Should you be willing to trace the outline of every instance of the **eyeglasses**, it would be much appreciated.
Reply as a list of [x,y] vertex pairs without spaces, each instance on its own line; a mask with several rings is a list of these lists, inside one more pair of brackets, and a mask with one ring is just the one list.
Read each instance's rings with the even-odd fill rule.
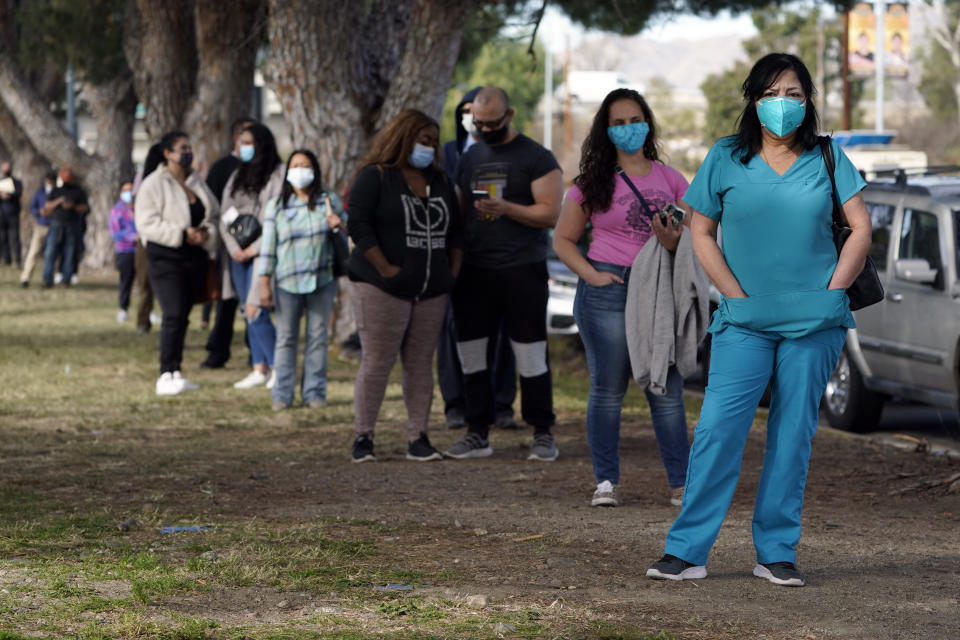
[[493,130],[498,129],[503,122],[507,116],[509,112],[507,112],[497,120],[489,121],[484,121],[478,120],[475,116],[473,121],[475,126],[478,130],[483,129],[488,129]]

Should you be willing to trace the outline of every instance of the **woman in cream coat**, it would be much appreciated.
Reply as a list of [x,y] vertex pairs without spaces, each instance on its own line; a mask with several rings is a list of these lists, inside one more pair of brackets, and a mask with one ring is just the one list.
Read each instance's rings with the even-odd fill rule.
[[137,194],[135,204],[135,220],[139,236],[146,249],[151,287],[162,308],[163,318],[160,333],[160,376],[156,384],[156,395],[173,395],[198,388],[181,375],[181,363],[189,313],[206,280],[204,272],[208,251],[215,249],[218,235],[219,204],[204,182],[192,168],[193,155],[188,136],[179,130],[164,135],[160,142],[164,161],[145,178]]

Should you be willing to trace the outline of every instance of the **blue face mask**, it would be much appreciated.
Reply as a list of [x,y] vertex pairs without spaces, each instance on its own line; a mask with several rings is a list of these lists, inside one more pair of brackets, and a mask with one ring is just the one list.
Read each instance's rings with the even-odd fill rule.
[[793,132],[803,122],[805,115],[805,101],[785,96],[776,96],[762,99],[758,101],[756,109],[759,120],[764,127],[776,136],[781,137]]
[[255,149],[254,145],[241,145],[239,149],[239,156],[241,161],[245,163],[249,163],[254,157],[255,153]]
[[608,136],[612,143],[622,152],[628,154],[634,154],[642,149],[649,132],[649,125],[646,121],[614,126],[609,126],[607,129]]
[[434,157],[434,148],[416,143],[414,149],[409,157],[409,161],[412,166],[418,169],[424,169],[433,163]]

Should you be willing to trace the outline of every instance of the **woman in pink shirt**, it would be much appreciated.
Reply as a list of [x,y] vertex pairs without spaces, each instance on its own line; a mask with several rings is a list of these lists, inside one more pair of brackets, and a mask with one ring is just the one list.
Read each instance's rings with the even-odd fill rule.
[[[622,404],[631,375],[624,315],[631,264],[644,244],[654,238],[670,251],[676,250],[683,226],[661,221],[660,211],[668,204],[678,203],[689,184],[679,172],[659,162],[655,124],[652,112],[639,92],[619,88],[607,95],[594,119],[590,132],[583,145],[579,173],[565,199],[552,243],[557,254],[580,277],[573,311],[585,349],[591,378],[587,412],[587,432],[597,486],[592,499],[592,506],[617,506],[616,488],[619,482],[619,438]],[[657,441],[671,488],[671,503],[679,507],[685,483],[689,445],[680,374],[671,366],[664,396],[656,396],[646,391]],[[589,221],[592,225],[592,239],[586,257],[575,247]]]

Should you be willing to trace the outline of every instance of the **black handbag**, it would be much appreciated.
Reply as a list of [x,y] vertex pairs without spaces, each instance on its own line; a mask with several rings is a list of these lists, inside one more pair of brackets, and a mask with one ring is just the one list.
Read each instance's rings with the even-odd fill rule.
[[[328,240],[331,246],[331,267],[334,278],[338,278],[347,275],[347,263],[349,256],[349,245],[345,233],[340,228],[335,229],[330,229],[327,234]],[[332,212],[332,208],[329,196],[324,195],[326,210]]]
[[261,224],[256,216],[249,214],[241,214],[229,225],[228,230],[237,242],[241,249],[245,249],[258,239],[262,232]]
[[[884,291],[875,264],[868,254],[862,271],[847,289],[847,293],[850,303],[850,309],[854,311],[878,303],[884,299]],[[819,142],[829,178],[831,183],[833,208],[831,229],[838,256],[852,230],[845,225],[835,183],[834,171],[835,167],[830,136],[820,136]]]

